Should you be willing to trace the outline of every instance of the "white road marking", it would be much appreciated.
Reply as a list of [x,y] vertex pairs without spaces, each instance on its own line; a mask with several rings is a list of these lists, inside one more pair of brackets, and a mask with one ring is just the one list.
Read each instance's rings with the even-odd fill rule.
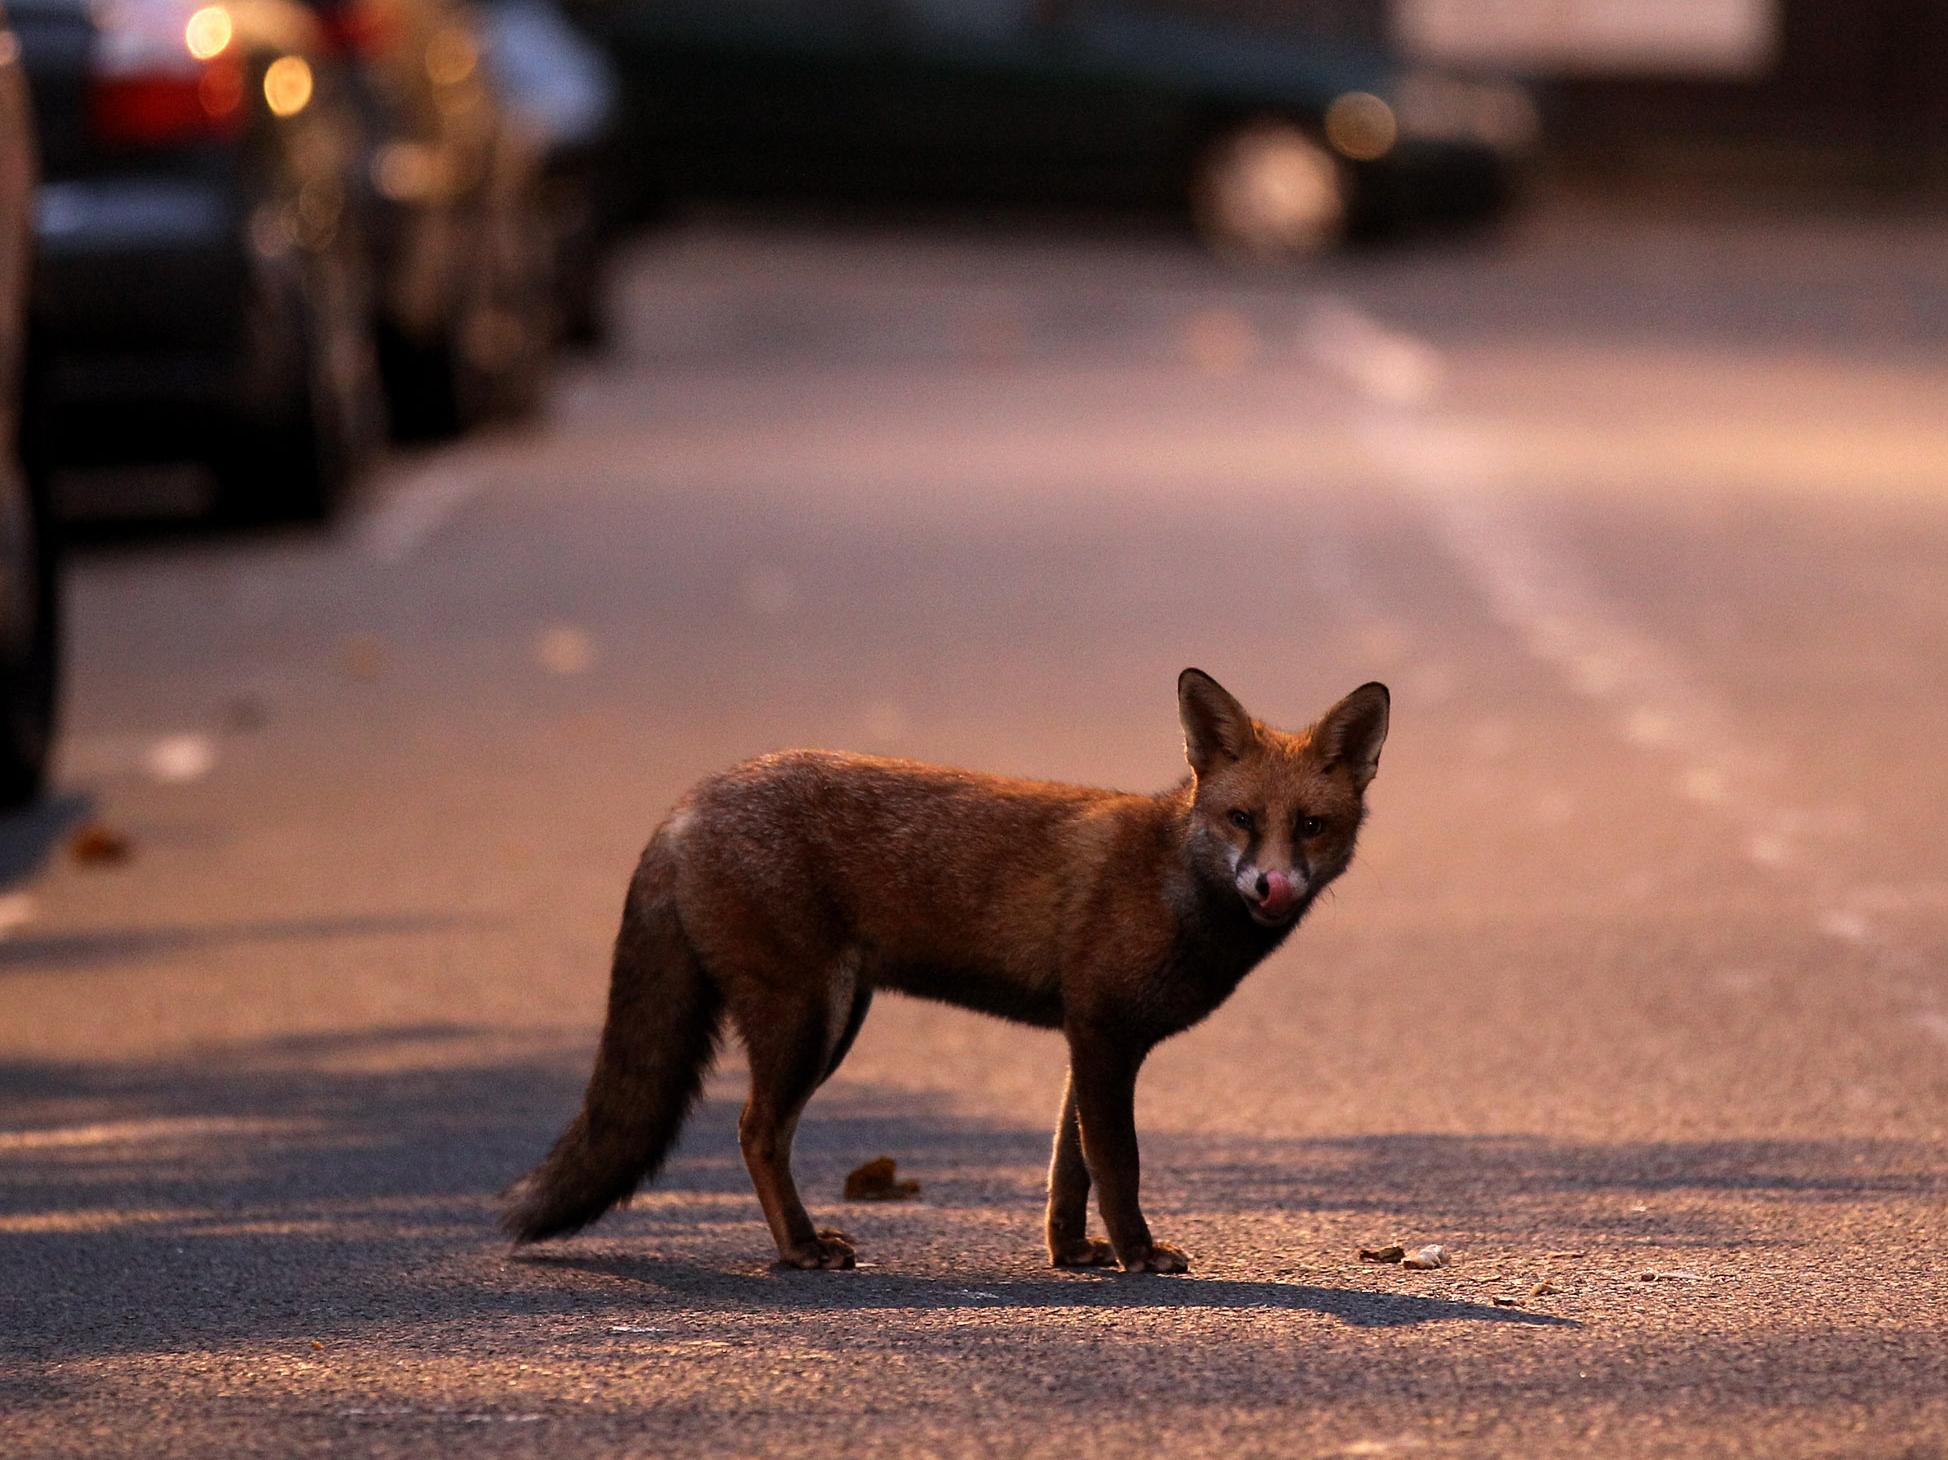
[[[1796,835],[1801,817],[1774,802],[1750,769],[1772,761],[1735,736],[1731,717],[1666,649],[1634,630],[1570,564],[1545,549],[1496,483],[1519,478],[1516,459],[1483,424],[1428,410],[1447,369],[1434,348],[1368,319],[1343,301],[1320,313],[1307,340],[1314,361],[1349,385],[1370,403],[1362,433],[1369,452],[1422,497],[1451,554],[1473,578],[1494,615],[1577,695],[1617,707],[1616,731],[1624,741],[1666,754],[1677,762],[1677,786],[1687,797],[1735,826],[1748,859],[1810,892],[1809,921],[1820,934],[1859,946],[1908,985],[1911,1023],[1948,1044],[1948,1017],[1936,1000],[1937,970],[1858,910],[1858,898],[1807,855]],[[1395,367],[1374,367],[1373,358],[1395,360]]]
[[392,493],[360,525],[356,534],[367,557],[388,567],[409,561],[463,506],[490,485],[491,477],[484,464],[473,457],[443,461]]

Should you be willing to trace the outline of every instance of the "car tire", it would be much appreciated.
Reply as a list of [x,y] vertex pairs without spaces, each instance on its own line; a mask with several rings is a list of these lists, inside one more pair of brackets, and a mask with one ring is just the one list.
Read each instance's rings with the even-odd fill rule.
[[479,255],[466,271],[449,318],[435,335],[421,342],[393,330],[381,344],[395,433],[407,440],[445,440],[490,421],[521,418],[539,408],[551,370],[555,332],[547,231],[538,216],[538,204],[491,202],[492,214],[478,222]]
[[43,790],[50,759],[57,711],[61,637],[59,532],[45,487],[46,477],[32,461],[25,467],[11,459],[0,467],[0,807],[14,808],[35,798]]
[[1313,258],[1341,241],[1346,234],[1351,203],[1346,170],[1324,143],[1293,122],[1261,118],[1232,127],[1218,135],[1202,152],[1194,169],[1191,194],[1192,219],[1210,247],[1223,258],[1239,263],[1284,264]]
[[331,516],[374,462],[385,438],[385,410],[363,273],[347,246],[308,258],[304,272],[290,280],[266,281],[261,329],[289,329],[290,339],[269,341],[261,355],[281,356],[282,364],[266,367],[289,386],[245,416],[215,462],[222,514],[235,521],[323,520]]

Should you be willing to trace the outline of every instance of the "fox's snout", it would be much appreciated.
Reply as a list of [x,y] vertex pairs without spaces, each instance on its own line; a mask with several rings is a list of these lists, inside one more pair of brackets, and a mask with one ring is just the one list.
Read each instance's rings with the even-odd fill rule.
[[1240,869],[1236,887],[1254,916],[1265,922],[1281,922],[1292,912],[1304,888],[1303,878],[1277,869],[1258,870],[1247,866]]

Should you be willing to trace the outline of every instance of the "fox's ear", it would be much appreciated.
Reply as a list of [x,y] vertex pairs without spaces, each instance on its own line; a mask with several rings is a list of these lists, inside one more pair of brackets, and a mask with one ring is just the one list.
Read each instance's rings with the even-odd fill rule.
[[1385,684],[1370,682],[1351,692],[1324,715],[1311,736],[1325,766],[1344,764],[1350,772],[1357,788],[1363,791],[1375,775],[1389,725],[1390,694]]
[[1179,675],[1178,688],[1180,718],[1184,732],[1187,760],[1200,777],[1222,759],[1241,759],[1256,741],[1252,721],[1242,704],[1209,675],[1196,668],[1187,668]]

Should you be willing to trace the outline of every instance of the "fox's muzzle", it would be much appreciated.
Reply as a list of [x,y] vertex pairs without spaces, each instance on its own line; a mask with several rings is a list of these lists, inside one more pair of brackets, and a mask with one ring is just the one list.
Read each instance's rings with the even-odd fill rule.
[[1261,870],[1253,879],[1248,872],[1238,878],[1238,889],[1253,917],[1263,923],[1274,924],[1284,922],[1296,907],[1303,885],[1289,873],[1276,870]]

